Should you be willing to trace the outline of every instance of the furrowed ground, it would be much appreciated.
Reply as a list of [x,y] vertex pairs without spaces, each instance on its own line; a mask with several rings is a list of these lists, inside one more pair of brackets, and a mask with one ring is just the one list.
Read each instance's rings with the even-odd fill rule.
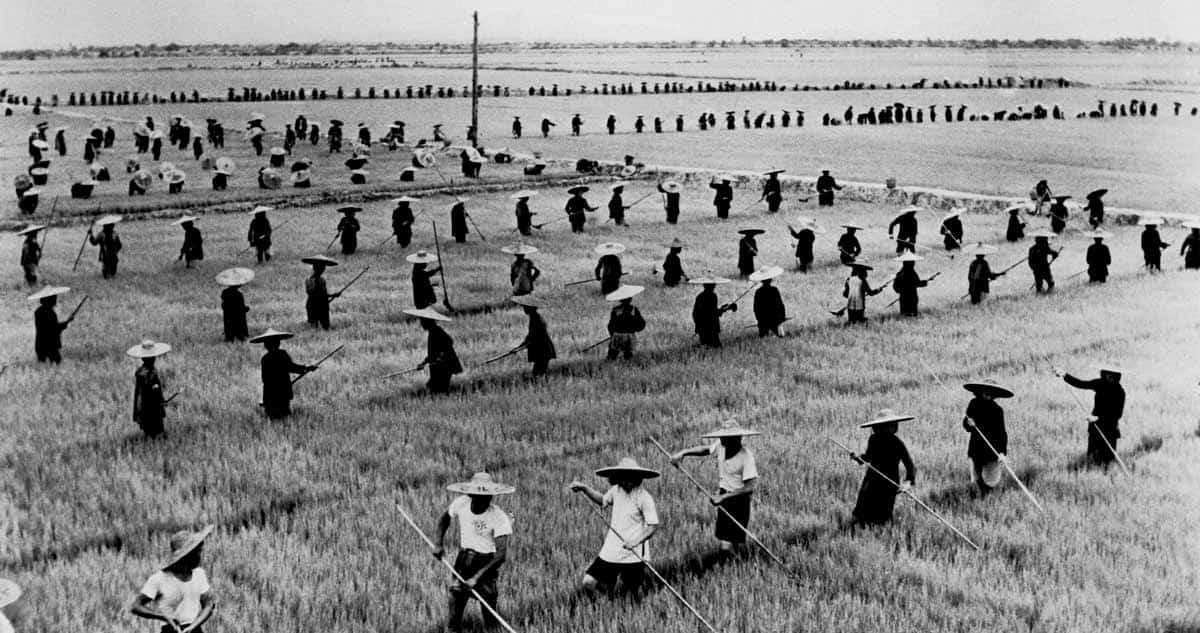
[[[1169,253],[1162,276],[1142,273],[1135,228],[1115,228],[1113,279],[1103,287],[1066,277],[1083,269],[1084,238],[1075,219],[1056,267],[1055,293],[1035,297],[1025,265],[995,283],[993,296],[977,307],[962,300],[968,258],[933,254],[917,266],[924,276],[944,272],[923,294],[921,319],[895,318],[891,290],[870,301],[871,325],[847,329],[826,311],[840,306],[845,269],[835,262],[836,223],[849,218],[871,226],[861,237],[878,285],[895,271],[884,227],[897,208],[845,203],[827,211],[792,203],[776,218],[745,207],[757,193],[738,188],[731,221],[713,219],[707,188],[686,190],[681,225],[662,224],[657,194],[633,209],[630,228],[615,228],[596,213],[582,237],[558,221],[532,240],[550,307],[543,310],[560,355],[546,380],[529,381],[522,356],[480,366],[521,341],[526,318],[507,304],[509,258],[497,250],[515,237],[508,194],[481,195],[467,204],[488,241],[444,245],[451,304],[465,313],[447,326],[468,369],[448,398],[420,396],[420,377],[381,378],[416,365],[424,354],[424,333],[399,312],[410,304],[409,267],[396,245],[371,250],[390,231],[388,204],[367,203],[358,253],[327,273],[334,290],[367,264],[370,271],[333,306],[333,330],[316,332],[303,324],[303,256],[325,248],[338,216],[331,206],[277,212],[276,257],[246,289],[252,332],[271,326],[299,332],[285,347],[300,362],[311,362],[340,343],[347,348],[297,385],[296,414],[284,422],[267,423],[257,414],[259,346],[222,343],[216,271],[252,260],[243,255],[246,215],[204,215],[206,259],[197,271],[175,262],[182,233],[163,219],[119,224],[125,248],[118,278],[103,282],[91,248],[76,274],[69,273],[83,228],[53,229],[43,264],[47,282],[74,286],[58,310],[63,317],[85,292],[93,298],[65,335],[64,364],[56,368],[33,363],[31,306],[15,266],[3,281],[4,400],[0,401],[0,493],[16,510],[3,565],[27,591],[20,629],[124,631],[143,627],[124,612],[133,593],[162,556],[171,531],[216,522],[206,564],[221,602],[214,626],[225,631],[435,631],[444,615],[446,577],[393,507],[401,502],[428,531],[452,497],[443,486],[485,469],[519,490],[498,502],[516,521],[511,557],[502,574],[501,609],[522,632],[694,631],[698,626],[664,589],[633,605],[583,599],[572,588],[601,543],[604,527],[582,498],[565,492],[571,478],[602,484],[590,471],[629,455],[665,473],[650,485],[665,522],[654,542],[656,564],[720,631],[817,630],[1165,630],[1169,624],[1196,626],[1198,477],[1195,297],[1200,280]],[[648,437],[679,448],[730,415],[766,434],[751,441],[763,474],[752,526],[787,562],[793,577],[763,557],[714,566],[710,506],[653,449]],[[790,315],[788,338],[759,340],[750,328],[750,297],[724,319],[724,350],[696,349],[689,316],[696,287],[664,289],[653,273],[673,236],[684,238],[687,273],[735,275],[736,228],[761,226],[759,263],[783,264],[790,272],[778,280]],[[853,536],[836,527],[848,515],[862,473],[826,436],[861,449],[867,434],[855,425],[887,405],[919,417],[900,431],[917,461],[918,493],[984,548],[976,553],[905,500],[890,527]],[[1047,508],[1040,516],[1011,485],[982,503],[972,499],[961,418],[968,396],[960,382],[991,376],[1017,391],[1006,405],[1013,465]],[[1134,475],[1081,469],[1086,420],[1043,357],[1079,375],[1092,375],[1094,362],[1112,358],[1126,367],[1129,400],[1120,449]],[[603,338],[608,309],[594,284],[562,288],[591,275],[597,242],[625,242],[627,281],[648,286],[636,301],[649,321],[635,361],[606,363],[601,349],[582,355],[577,349]],[[145,336],[170,342],[176,349],[159,363],[168,392],[187,386],[167,420],[169,439],[146,443],[129,420],[132,362],[122,352]],[[818,237],[816,271],[794,274],[785,223],[800,213],[813,214],[831,231]],[[433,247],[429,216],[447,237],[450,197],[423,200],[413,251]],[[966,241],[1000,242],[1004,217],[968,215]],[[540,222],[560,217],[565,193],[546,189],[532,203]],[[1024,257],[1027,241],[989,258],[998,269]],[[923,213],[921,242],[934,246],[937,213]],[[18,241],[0,240],[0,261],[16,261]],[[688,464],[703,481],[715,484],[711,462]],[[650,182],[630,185],[627,202],[652,190]],[[946,393],[926,374],[925,362],[952,387]],[[727,301],[748,285],[737,281],[719,290]],[[1177,249],[1182,232],[1168,228],[1163,235]],[[594,205],[607,199],[598,186],[588,197]]]

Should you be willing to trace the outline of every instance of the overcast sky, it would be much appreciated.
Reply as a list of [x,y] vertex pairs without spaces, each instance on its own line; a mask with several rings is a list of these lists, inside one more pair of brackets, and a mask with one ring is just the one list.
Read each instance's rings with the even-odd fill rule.
[[486,41],[509,40],[665,40],[765,38],[1035,38],[1040,37],[1097,39],[1124,36],[1200,41],[1200,0],[823,0],[491,0],[473,5],[455,1],[361,0],[0,0],[0,49],[43,48],[85,44],[249,42],[378,41],[462,42],[470,40],[470,11],[480,9],[481,37]]

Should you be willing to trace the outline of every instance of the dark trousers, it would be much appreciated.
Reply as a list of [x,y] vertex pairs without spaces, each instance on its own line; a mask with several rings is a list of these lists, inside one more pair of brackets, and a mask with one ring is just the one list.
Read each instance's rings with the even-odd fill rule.
[[118,263],[117,259],[110,259],[102,261],[102,277],[107,279],[115,276],[117,271]]
[[52,362],[56,364],[61,363],[61,357],[59,349],[42,349],[35,346],[35,353],[39,362]]
[[549,359],[535,360],[532,366],[531,375],[536,376],[541,376],[547,373],[549,363]]
[[867,319],[865,316],[865,310],[856,310],[848,309],[847,312],[849,324],[866,323]]
[[[448,627],[449,631],[461,631],[463,614],[468,601],[474,597],[471,592],[456,583],[450,588]],[[454,568],[463,578],[470,578],[494,558],[494,554],[484,554],[470,550],[460,550],[454,564]],[[494,569],[479,579],[475,586],[475,591],[494,609],[498,610],[498,569]],[[489,611],[481,608],[484,624],[489,627],[495,627],[500,624]]]
[[716,214],[718,218],[723,219],[727,219],[729,215],[729,211],[730,205],[728,202],[723,202],[719,203],[716,203]]
[[818,192],[818,200],[819,206],[832,206],[834,203],[834,194],[831,190],[827,192]]
[[430,393],[439,394],[448,393],[450,389],[450,383],[453,374],[449,371],[436,366],[429,366],[427,388]]
[[[1118,441],[1120,434],[1116,422],[1101,421],[1089,424],[1088,429],[1087,458],[1091,463],[1102,465],[1107,465],[1115,460],[1114,452],[1117,448]],[[1105,444],[1105,438],[1112,448]]]
[[1045,290],[1048,291],[1053,289],[1054,283],[1052,274],[1049,268],[1042,270],[1034,270],[1034,281],[1036,290],[1039,292],[1043,291],[1043,285],[1045,285]]
[[33,285],[37,283],[38,279],[37,272],[37,264],[27,264],[22,266],[24,274],[24,278],[29,285]]
[[573,232],[578,233],[582,233],[586,222],[586,217],[581,213],[579,214],[573,214],[568,216],[569,221]]
[[918,307],[919,301],[917,293],[910,293],[901,294],[899,298],[899,310],[901,315],[906,316],[919,316],[919,309]]

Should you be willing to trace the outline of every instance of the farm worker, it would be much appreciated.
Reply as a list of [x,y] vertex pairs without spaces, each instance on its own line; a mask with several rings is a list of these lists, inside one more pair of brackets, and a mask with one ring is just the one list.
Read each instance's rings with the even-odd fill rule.
[[737,265],[739,272],[742,277],[746,277],[755,271],[754,257],[758,254],[758,249],[755,237],[766,231],[759,229],[742,229],[737,232],[743,236],[739,239],[738,248],[739,253]]
[[963,384],[965,389],[975,396],[969,401],[963,421],[963,429],[969,433],[968,456],[972,463],[973,480],[982,498],[998,485],[1002,477],[1002,461],[1006,460],[1008,438],[1005,426],[1004,411],[995,400],[1014,396],[1012,391],[990,380]]
[[403,196],[393,200],[396,205],[392,212],[392,228],[398,245],[402,247],[406,247],[411,243],[412,235],[412,226],[415,220],[410,204],[417,200],[408,196]]
[[[822,170],[822,175],[817,178],[816,185],[816,189],[818,193],[818,201],[820,206],[832,206],[834,202],[834,191],[842,189],[830,174],[829,170]],[[802,122],[802,118],[797,120]]]
[[1006,239],[1010,242],[1015,242],[1025,238],[1024,229],[1026,224],[1020,217],[1021,207],[1015,206],[1008,209],[1009,217],[1006,232]]
[[[906,251],[915,253],[918,228],[917,212],[922,210],[918,207],[908,207],[892,220],[888,227],[888,236],[896,241],[896,254],[901,254]],[[895,231],[896,236],[892,238]]]
[[681,185],[674,181],[666,181],[657,185],[657,190],[664,195],[664,207],[666,214],[666,222],[669,224],[676,224],[680,213],[680,209]]
[[1184,263],[1185,269],[1200,269],[1200,222],[1191,222],[1184,225],[1190,229],[1190,233],[1182,242],[1180,254],[1184,259]]
[[514,116],[512,124],[512,136],[517,139],[521,138],[522,130],[522,125],[519,116]]
[[249,339],[249,343],[262,343],[266,351],[261,359],[260,370],[262,385],[262,394],[261,405],[267,418],[272,420],[285,418],[291,414],[290,403],[293,398],[293,391],[291,374],[301,375],[314,371],[316,367],[295,363],[287,352],[281,349],[281,341],[294,337],[292,333],[269,328],[264,333]]
[[545,321],[538,311],[543,304],[536,298],[528,294],[513,296],[513,302],[521,305],[524,312],[528,317],[528,329],[527,334],[522,343],[527,352],[527,360],[533,364],[531,376],[541,376],[546,374],[550,360],[556,358],[556,352]]
[[783,198],[781,188],[781,183],[777,176],[787,170],[781,169],[776,169],[763,173],[767,178],[763,183],[760,201],[765,200],[768,206],[768,212],[773,213],[778,212]]
[[1069,212],[1065,204],[1065,200],[1070,199],[1072,196],[1054,196],[1055,202],[1049,206],[1050,224],[1051,231],[1057,234],[1061,234],[1065,228],[1069,216]]
[[975,256],[968,269],[968,292],[972,304],[978,304],[990,291],[990,283],[1006,273],[993,273],[987,260],[986,256],[995,252],[996,248],[980,243],[967,251]]
[[616,119],[615,114],[610,113],[606,120],[606,126],[607,130],[610,135],[615,134],[616,123]]
[[56,364],[61,363],[61,334],[69,325],[73,318],[60,322],[55,311],[58,296],[69,291],[68,287],[59,287],[47,286],[27,298],[31,301],[39,301],[39,306],[34,313],[35,337],[35,352],[38,362],[52,362]]
[[783,301],[779,291],[773,284],[773,280],[783,273],[783,268],[776,266],[764,266],[749,276],[750,281],[759,283],[760,287],[756,290],[753,301],[753,309],[760,338],[772,333],[778,336],[783,336],[781,329],[782,324],[788,319]]
[[751,499],[756,487],[758,475],[754,454],[743,444],[744,438],[760,435],[758,431],[742,428],[734,419],[724,421],[721,428],[704,434],[701,438],[712,442],[680,450],[672,455],[671,461],[676,467],[687,457],[704,457],[715,455],[717,459],[718,491],[709,500],[712,505],[723,510],[717,510],[715,524],[715,536],[723,553],[731,553],[737,546],[746,544],[746,534],[744,528],[748,528],[751,512]]
[[1091,420],[1088,429],[1087,458],[1093,463],[1106,466],[1114,460],[1114,455],[1120,435],[1119,422],[1123,414],[1126,395],[1120,381],[1124,370],[1110,364],[1100,366],[1100,378],[1091,380],[1081,380],[1056,367],[1053,372],[1069,385],[1077,389],[1092,390],[1095,394]]
[[573,232],[578,233],[582,233],[586,222],[585,212],[595,211],[597,207],[591,207],[582,195],[588,191],[588,187],[584,186],[576,186],[567,190],[571,196],[566,203],[565,210]]
[[146,339],[141,344],[133,346],[126,352],[128,356],[142,360],[142,364],[135,373],[135,387],[134,391],[132,420],[138,424],[147,437],[154,438],[164,434],[163,421],[165,414],[165,404],[162,391],[162,384],[155,367],[156,358],[165,354],[171,350],[171,345]]
[[428,368],[427,390],[432,394],[448,393],[452,376],[462,372],[463,368],[453,346],[453,339],[439,326],[437,322],[449,322],[451,319],[430,308],[422,309],[405,309],[404,313],[419,319],[420,326],[427,331],[427,355],[417,368]]
[[305,309],[308,323],[314,326],[319,326],[326,330],[330,329],[329,305],[332,300],[338,297],[340,293],[329,294],[324,274],[325,268],[338,265],[337,261],[321,255],[302,258],[301,261],[312,266],[312,273],[305,283],[306,297]]
[[571,120],[572,136],[579,136],[580,134],[583,121],[579,113],[574,113]]
[[344,215],[339,221],[336,228],[338,236],[340,236],[341,252],[345,255],[351,255],[357,250],[357,234],[360,229],[360,223],[355,215],[362,210],[356,206],[345,206],[337,210]]
[[644,287],[633,285],[622,285],[615,291],[605,297],[606,301],[618,303],[611,310],[607,327],[610,337],[607,355],[607,360],[615,360],[620,353],[626,359],[631,359],[636,348],[637,334],[645,329],[646,322],[637,307],[632,305],[632,298],[644,291]]
[[186,633],[201,633],[202,626],[213,614],[216,604],[206,572],[201,565],[204,542],[215,528],[211,524],[194,533],[186,530],[176,532],[170,539],[171,552],[162,569],[150,576],[135,598],[131,607],[131,613],[141,618],[164,622],[163,631]]
[[891,520],[896,496],[902,491],[910,489],[915,483],[915,468],[906,446],[896,434],[900,423],[913,420],[913,416],[899,415],[888,409],[884,409],[874,419],[860,425],[860,428],[870,428],[872,432],[868,440],[866,451],[860,455],[850,454],[851,459],[861,464],[869,464],[893,482],[900,482],[899,465],[904,464],[906,481],[901,484],[899,489],[874,470],[868,469],[864,476],[852,514],[854,525],[881,525]]
[[1107,193],[1107,189],[1100,189],[1087,194],[1088,205],[1084,209],[1089,212],[1089,222],[1093,229],[1097,229],[1104,221],[1104,213],[1105,209],[1102,197]]
[[595,247],[594,252],[601,256],[598,260],[594,270],[594,278],[600,282],[601,293],[606,295],[617,290],[620,285],[623,274],[621,261],[618,255],[626,250],[625,245],[614,242],[606,242]]
[[452,206],[450,214],[451,226],[451,233],[457,243],[465,243],[469,231],[467,219],[468,215],[464,203],[470,199],[462,196],[456,196],[456,203]]
[[[22,593],[21,589],[15,582],[5,579],[0,579],[0,609],[15,603]],[[0,633],[15,633],[15,629],[6,615],[0,610]]]
[[663,263],[663,284],[669,287],[675,287],[683,280],[687,280],[688,278],[683,269],[681,263],[680,254],[685,245],[681,240],[675,238],[672,242],[666,245],[669,250]]
[[644,115],[636,115],[636,118],[634,126],[635,128],[635,132],[641,134],[644,130],[645,126]]
[[1044,231],[1034,234],[1035,242],[1028,251],[1028,264],[1033,274],[1036,291],[1042,292],[1044,283],[1046,292],[1053,290],[1054,282],[1051,267],[1052,262],[1056,259],[1061,251],[1056,251],[1051,248],[1049,241],[1055,235],[1050,232]]
[[239,341],[245,341],[248,337],[248,328],[246,316],[249,310],[239,287],[254,279],[254,274],[252,270],[245,268],[232,268],[223,271],[215,277],[218,284],[224,286],[220,296],[223,321],[224,338],[226,342]]
[[186,267],[191,268],[194,261],[200,261],[204,259],[202,234],[199,229],[195,227],[195,222],[198,218],[194,216],[186,216],[186,215],[174,222],[183,228],[184,232],[184,240],[179,255],[178,260],[185,260]]
[[114,277],[117,271],[119,260],[119,253],[122,247],[121,241],[115,232],[115,224],[121,221],[121,216],[105,216],[97,221],[103,232],[98,236],[94,235],[90,226],[88,230],[88,239],[91,244],[99,246],[99,260],[102,264],[102,276],[106,279]]
[[1043,179],[1037,182],[1034,189],[1032,198],[1035,203],[1035,207],[1032,213],[1034,215],[1039,215],[1042,209],[1043,205],[1050,203],[1053,195],[1047,181]]
[[1152,272],[1161,272],[1161,257],[1162,251],[1169,247],[1168,243],[1162,241],[1157,226],[1163,221],[1158,218],[1145,218],[1140,223],[1145,227],[1141,235],[1141,249],[1143,253],[1145,267]]
[[612,193],[608,206],[609,218],[618,226],[627,226],[625,219],[625,213],[630,207],[623,204],[622,195],[625,184],[624,182],[618,182],[611,185],[610,189]]
[[414,305],[419,310],[435,304],[437,300],[432,277],[440,272],[440,266],[432,269],[427,269],[427,265],[439,261],[436,255],[421,250],[406,257],[406,261],[413,264],[411,275],[412,292]]
[[369,147],[371,144],[372,138],[370,130],[362,121],[358,125],[358,138],[361,145]]
[[696,296],[692,312],[695,333],[699,339],[699,345],[715,348],[721,348],[720,333],[720,317],[727,311],[736,311],[736,304],[730,304],[720,305],[715,291],[717,285],[729,283],[728,279],[710,276],[705,276],[689,280],[689,284],[703,286],[702,291]]
[[[717,217],[721,219],[727,219],[733,198],[733,190],[731,184],[731,178],[728,176],[720,176],[713,179],[708,186],[715,191],[713,202],[716,212]],[[720,182],[716,182],[719,178]]]
[[527,256],[537,252],[538,248],[522,244],[503,247],[500,251],[514,255],[514,260],[510,267],[510,281],[513,296],[521,296],[531,294],[534,290],[535,281],[540,277],[541,272]]
[[1100,229],[1092,233],[1094,243],[1086,250],[1087,273],[1090,282],[1105,283],[1109,273],[1108,267],[1111,263],[1111,255],[1108,246],[1103,243],[1108,234]]
[[551,121],[547,118],[543,117],[541,121],[541,132],[544,138],[547,138],[550,132],[550,128],[557,125]]
[[644,581],[645,568],[643,563],[650,560],[648,541],[656,532],[660,523],[656,505],[652,496],[643,486],[644,481],[659,477],[659,472],[640,466],[632,457],[621,458],[618,465],[595,470],[596,476],[607,478],[610,487],[603,493],[577,480],[570,482],[570,490],[584,494],[587,499],[602,508],[611,508],[610,529],[606,530],[603,544],[596,558],[585,571],[582,583],[584,589],[591,591],[602,591],[612,594],[620,587],[622,593],[633,594],[639,591]]
[[536,191],[524,190],[516,193],[511,196],[512,199],[516,200],[514,212],[516,218],[517,230],[522,236],[530,236],[533,225],[532,220],[535,213],[530,210],[528,201],[531,196],[536,195]]
[[[453,500],[438,521],[437,545],[433,554],[439,558],[445,556],[444,539],[452,523],[457,523],[460,548],[453,565],[455,570],[468,584],[457,583],[450,588],[449,609],[447,630],[456,633],[462,630],[462,617],[473,590],[493,609],[497,609],[499,568],[506,562],[510,537],[513,532],[512,518],[492,502],[495,496],[512,494],[516,488],[495,481],[487,472],[474,473],[470,481],[450,484],[446,490],[460,495]],[[499,623],[487,609],[481,609],[484,622],[488,628],[498,627]]]
[[20,258],[20,262],[27,284],[31,286],[38,282],[38,268],[42,252],[38,237],[39,232],[45,229],[46,225],[38,225],[34,224],[18,232],[17,236],[24,236]]
[[792,237],[797,240],[794,255],[797,265],[797,269],[806,274],[814,261],[813,247],[815,240],[816,225],[814,220],[806,218],[798,231],[789,224],[788,229]]
[[963,211],[962,208],[953,210],[943,218],[940,233],[942,234],[944,247],[947,251],[957,250],[962,248],[962,242],[964,234],[964,228],[960,216]]
[[684,129],[685,122],[683,114],[677,114],[675,121],[675,132],[682,132]]
[[876,289],[871,288],[867,279],[869,271],[874,269],[865,262],[853,262],[851,274],[844,283],[843,295],[847,300],[846,310],[848,317],[848,324],[866,323],[867,319],[865,315],[866,301],[867,296],[876,296],[886,288],[882,286]]
[[856,236],[856,231],[864,228],[855,224],[849,223],[840,225],[845,231],[838,241],[837,244],[840,260],[843,265],[851,265],[862,252],[861,246]]
[[907,252],[894,259],[902,264],[901,268],[896,274],[892,283],[893,290],[899,294],[899,311],[902,316],[919,316],[919,296],[918,289],[928,285],[929,280],[922,280],[915,268],[915,262],[923,260],[924,258],[911,252]]
[[248,243],[255,249],[257,262],[262,263],[271,259],[271,252],[270,254],[272,230],[270,222],[266,215],[273,207],[257,206],[251,211],[252,218],[247,235]]

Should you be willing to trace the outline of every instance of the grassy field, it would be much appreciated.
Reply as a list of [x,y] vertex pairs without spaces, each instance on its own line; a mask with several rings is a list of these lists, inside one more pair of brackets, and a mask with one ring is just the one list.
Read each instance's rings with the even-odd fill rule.
[[[819,236],[817,270],[779,279],[791,321],[787,339],[761,341],[748,330],[750,301],[725,319],[725,349],[696,349],[687,317],[696,288],[663,289],[653,273],[673,236],[688,241],[683,263],[688,273],[735,274],[736,228],[761,226],[760,262],[791,266],[792,246],[783,224],[798,213],[815,214],[827,228],[847,218],[867,223],[863,251],[880,266],[871,278],[878,284],[890,277],[892,249],[882,229],[896,208],[855,204],[823,210],[793,207],[768,218],[739,191],[731,221],[713,219],[708,190],[688,189],[680,226],[665,226],[655,196],[635,208],[625,229],[592,218],[588,235],[571,235],[559,221],[534,240],[550,307],[544,311],[560,355],[546,380],[529,381],[520,357],[481,367],[480,362],[520,342],[526,319],[506,304],[512,202],[499,193],[467,203],[488,241],[444,245],[451,303],[466,314],[447,326],[468,369],[447,398],[423,397],[418,379],[381,379],[382,374],[413,367],[424,354],[424,334],[399,311],[409,305],[408,266],[397,246],[369,250],[388,233],[388,204],[367,204],[358,253],[328,275],[334,289],[365,265],[372,268],[334,307],[332,331],[313,331],[303,324],[303,256],[325,247],[338,217],[331,205],[277,212],[274,221],[298,218],[276,234],[276,257],[246,289],[252,331],[271,326],[300,333],[287,347],[299,362],[310,362],[342,342],[347,349],[299,384],[294,417],[268,424],[257,415],[259,347],[222,343],[216,271],[243,263],[245,215],[204,215],[207,260],[195,271],[175,262],[182,233],[164,219],[122,223],[123,259],[117,279],[103,282],[91,249],[75,274],[69,272],[83,228],[53,229],[43,264],[47,282],[74,286],[60,314],[87,292],[93,299],[66,335],[62,367],[33,363],[31,305],[14,266],[2,281],[0,344],[7,350],[0,418],[0,508],[9,510],[0,562],[28,591],[17,616],[19,630],[151,630],[123,612],[133,593],[161,558],[171,531],[211,521],[219,526],[206,552],[220,607],[212,628],[225,631],[435,631],[444,614],[445,577],[392,507],[403,503],[428,530],[451,497],[443,486],[484,468],[520,490],[499,503],[516,521],[511,560],[502,573],[502,610],[521,631],[696,631],[696,625],[664,590],[635,605],[582,598],[573,588],[602,541],[603,526],[566,484],[622,457],[664,468],[647,437],[678,448],[730,415],[767,433],[752,442],[763,472],[753,525],[795,573],[788,576],[763,556],[716,566],[708,505],[673,471],[651,484],[665,522],[656,540],[656,563],[720,630],[906,630],[1165,631],[1169,625],[1199,625],[1194,604],[1200,550],[1191,529],[1200,518],[1195,365],[1197,277],[1168,255],[1163,276],[1141,273],[1136,229],[1116,228],[1114,277],[1107,286],[1088,286],[1078,276],[1087,242],[1073,225],[1055,270],[1060,285],[1052,295],[1034,296],[1027,267],[1016,268],[980,307],[963,302],[967,259],[933,255],[917,269],[944,274],[922,294],[923,317],[903,320],[884,307],[892,291],[870,301],[871,326],[846,329],[826,312],[842,303],[833,232]],[[861,472],[824,438],[865,446],[856,424],[886,405],[919,417],[900,432],[917,461],[919,494],[984,547],[978,554],[903,500],[893,526],[853,536],[836,528],[849,513]],[[961,419],[967,392],[944,393],[925,373],[924,362],[951,384],[992,376],[1018,392],[1007,405],[1013,464],[1047,508],[1039,516],[1011,486],[984,502],[972,499]],[[1132,477],[1080,468],[1086,422],[1042,357],[1087,376],[1093,363],[1112,358],[1129,369],[1122,453],[1134,470]],[[590,275],[596,242],[624,241],[628,281],[649,287],[637,301],[649,323],[637,360],[610,364],[576,350],[603,337],[608,307],[592,285],[561,287]],[[188,387],[168,416],[169,439],[145,443],[129,420],[132,362],[122,351],[146,336],[176,347],[160,364],[168,391]],[[967,216],[967,240],[999,241],[1002,217]],[[532,201],[541,221],[558,218],[566,194],[549,190]],[[435,197],[415,206],[447,228],[450,198]],[[990,258],[1003,267],[1025,256],[1023,243]],[[0,261],[16,262],[18,242],[0,240]],[[423,218],[411,250],[433,247]],[[921,242],[934,246],[932,214],[924,215]],[[691,463],[701,480],[713,483],[712,465]],[[746,286],[741,282],[720,289],[726,301]],[[626,194],[634,201],[651,187],[638,182]],[[1183,234],[1168,228],[1163,237],[1177,246]]]

